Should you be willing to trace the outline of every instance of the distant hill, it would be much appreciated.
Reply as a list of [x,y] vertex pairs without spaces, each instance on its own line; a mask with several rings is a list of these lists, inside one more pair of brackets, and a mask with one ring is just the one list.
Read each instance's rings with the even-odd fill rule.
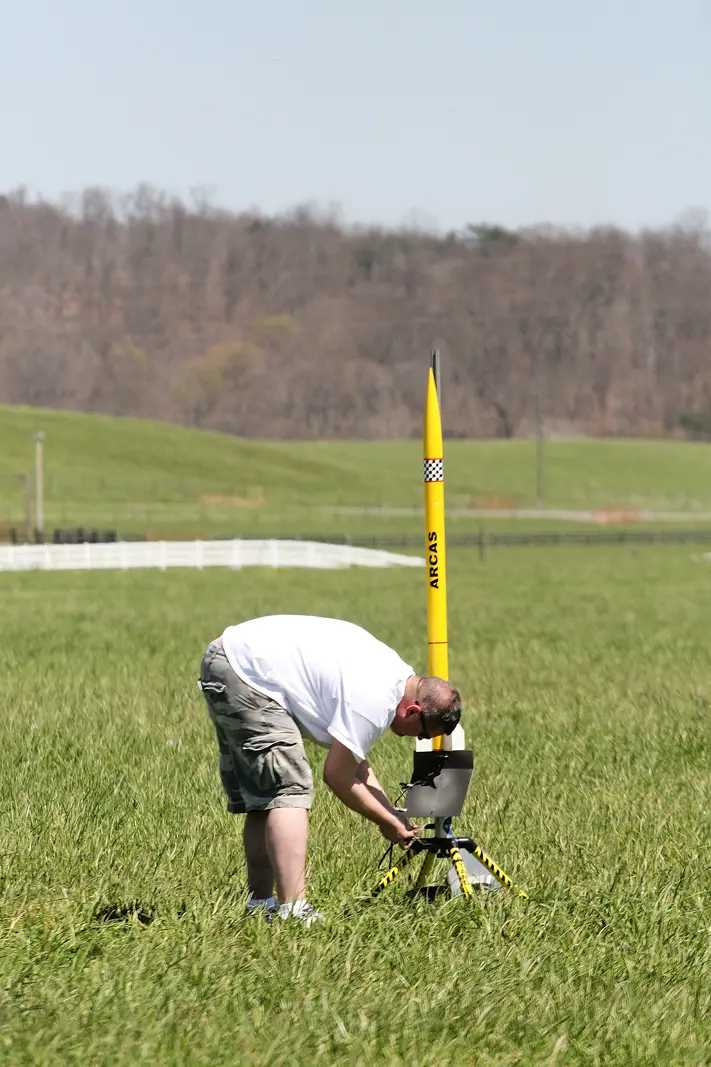
[[[47,526],[117,527],[124,532],[181,533],[345,533],[386,528],[419,532],[422,524],[422,458],[420,441],[366,442],[256,441],[150,421],[0,405],[0,522],[22,522],[23,494],[17,475],[33,474],[33,431],[44,430]],[[570,439],[544,443],[543,502],[546,508],[616,508],[711,511],[711,445],[666,441]],[[450,528],[479,525],[459,512],[474,508],[536,507],[536,461],[533,441],[446,441],[446,493]]]

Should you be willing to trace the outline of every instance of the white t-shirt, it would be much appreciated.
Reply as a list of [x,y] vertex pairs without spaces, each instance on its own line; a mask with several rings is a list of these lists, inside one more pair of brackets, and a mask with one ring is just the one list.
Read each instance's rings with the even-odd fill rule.
[[291,714],[303,735],[327,748],[336,739],[361,760],[394,719],[395,711],[403,696],[406,679],[416,673],[397,653],[359,626],[343,620],[301,615],[275,615],[255,619],[227,628],[222,636],[224,651],[233,670],[250,686],[275,700]]

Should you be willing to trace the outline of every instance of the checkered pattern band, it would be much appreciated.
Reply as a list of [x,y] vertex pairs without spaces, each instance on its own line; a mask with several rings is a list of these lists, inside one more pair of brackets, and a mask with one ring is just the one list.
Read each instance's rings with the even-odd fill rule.
[[424,459],[424,479],[425,483],[432,482],[441,482],[444,480],[443,471],[443,459]]

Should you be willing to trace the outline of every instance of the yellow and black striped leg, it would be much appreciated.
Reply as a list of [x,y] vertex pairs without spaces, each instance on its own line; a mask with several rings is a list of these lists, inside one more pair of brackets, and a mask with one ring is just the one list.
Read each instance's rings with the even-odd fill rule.
[[449,850],[449,856],[458,878],[463,895],[468,898],[473,897],[474,892],[470,881],[460,852],[456,845],[452,845]]
[[436,858],[435,853],[431,852],[427,852],[423,864],[416,882],[416,888],[419,890],[425,888],[430,874]]
[[412,846],[403,855],[398,864],[394,865],[379,881],[371,893],[371,898],[375,898],[384,890],[393,884],[397,879],[399,875],[414,859],[418,855],[420,850]]
[[[468,849],[491,874],[505,887],[511,890],[516,888],[514,884],[507,874],[488,856],[480,846],[470,839],[466,842],[460,839],[462,846]],[[529,899],[527,894],[521,890],[517,890],[520,899]]]

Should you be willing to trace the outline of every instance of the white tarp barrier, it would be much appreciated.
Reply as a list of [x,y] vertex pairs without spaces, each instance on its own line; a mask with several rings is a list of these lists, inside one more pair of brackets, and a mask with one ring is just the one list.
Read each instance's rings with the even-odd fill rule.
[[0,571],[113,569],[152,568],[164,569],[176,567],[191,568],[221,567],[238,568],[249,566],[280,568],[302,567],[324,569],[336,569],[357,566],[372,567],[423,566],[424,558],[353,546],[303,541],[273,540],[217,540],[213,541],[187,541],[90,543],[70,545],[0,545]]

